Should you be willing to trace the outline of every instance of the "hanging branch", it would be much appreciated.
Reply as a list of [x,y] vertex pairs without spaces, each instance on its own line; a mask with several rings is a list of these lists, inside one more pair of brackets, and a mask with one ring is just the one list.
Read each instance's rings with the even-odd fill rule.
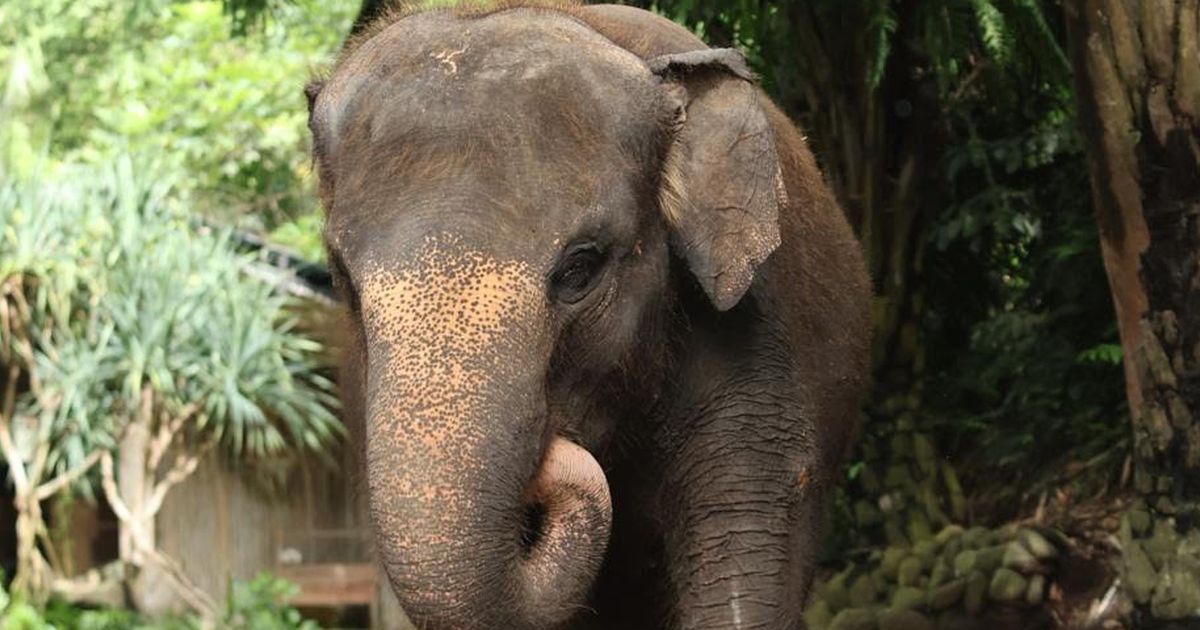
[[45,551],[44,556],[51,571],[52,575],[57,575],[62,573],[63,563],[51,539],[47,528],[44,519],[38,518],[36,525],[36,535],[41,541]]
[[[142,519],[152,519],[160,508],[168,489],[183,480],[195,470],[201,455],[179,456],[166,479],[155,486],[152,497],[143,505],[143,511],[138,513],[137,518],[120,496],[115,477],[111,451],[104,451],[101,457],[101,483],[107,499],[115,515],[129,527],[135,541],[140,539]],[[154,547],[137,546],[136,553],[140,558],[134,562],[140,565],[152,563],[159,567],[169,579],[173,588],[187,604],[203,617],[210,619],[215,616],[216,605],[210,596],[190,581],[178,563]]]
[[150,497],[146,502],[144,509],[147,517],[157,514],[161,507],[167,493],[171,488],[185,480],[195,471],[202,456],[202,452],[190,455],[181,454],[177,456],[174,464],[163,480],[155,484]]
[[35,492],[36,500],[44,500],[48,499],[75,481],[98,463],[105,451],[96,449],[81,462],[74,467],[38,487]]
[[[149,445],[149,454],[147,460],[147,470],[152,473],[156,472],[163,457],[176,436],[182,429],[184,425],[199,410],[199,404],[194,402],[188,404],[175,416],[164,421],[160,420],[159,429]],[[163,416],[167,415],[163,412]]]
[[122,499],[116,484],[113,468],[113,460],[111,451],[104,450],[101,456],[101,484],[106,498],[115,515],[122,521],[129,523],[133,523],[133,515],[126,503]]

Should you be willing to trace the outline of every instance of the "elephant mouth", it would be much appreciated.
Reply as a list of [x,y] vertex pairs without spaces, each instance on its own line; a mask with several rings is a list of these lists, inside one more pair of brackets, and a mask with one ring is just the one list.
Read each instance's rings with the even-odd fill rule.
[[527,587],[526,610],[545,619],[548,625],[563,621],[583,602],[604,559],[612,522],[612,503],[608,484],[601,466],[586,449],[562,437],[554,437],[546,450],[542,463],[524,495],[522,503],[523,516],[519,536],[521,578]]

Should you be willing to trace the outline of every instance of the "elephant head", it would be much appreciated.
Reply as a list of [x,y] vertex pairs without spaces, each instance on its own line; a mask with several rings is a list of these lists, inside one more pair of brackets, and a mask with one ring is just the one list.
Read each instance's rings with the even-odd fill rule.
[[741,57],[729,51],[697,51],[643,61],[573,17],[553,10],[512,9],[488,13],[431,12],[389,18],[352,41],[330,77],[307,89],[331,267],[348,306],[352,349],[342,376],[348,408],[361,411],[370,513],[383,566],[405,609],[422,628],[538,628],[558,626],[580,609],[603,561],[612,520],[610,492],[601,463],[617,428],[646,414],[666,386],[673,306],[681,281],[721,311],[734,306],[750,286],[755,269],[778,244],[779,171],[769,127]]

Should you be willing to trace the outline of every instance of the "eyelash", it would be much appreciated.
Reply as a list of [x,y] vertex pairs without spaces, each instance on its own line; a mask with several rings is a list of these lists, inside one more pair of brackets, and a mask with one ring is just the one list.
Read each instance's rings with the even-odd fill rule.
[[606,267],[609,253],[593,243],[586,243],[570,247],[564,252],[550,277],[550,291],[555,300],[567,304],[577,303],[587,296],[596,286]]

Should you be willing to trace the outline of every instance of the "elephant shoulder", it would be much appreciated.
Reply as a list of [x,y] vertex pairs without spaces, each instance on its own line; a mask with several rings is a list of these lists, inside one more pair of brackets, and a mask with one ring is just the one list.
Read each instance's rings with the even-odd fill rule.
[[617,45],[644,59],[649,59],[661,55],[707,49],[707,45],[684,27],[655,13],[634,7],[618,5],[586,5],[568,8],[571,14]]

